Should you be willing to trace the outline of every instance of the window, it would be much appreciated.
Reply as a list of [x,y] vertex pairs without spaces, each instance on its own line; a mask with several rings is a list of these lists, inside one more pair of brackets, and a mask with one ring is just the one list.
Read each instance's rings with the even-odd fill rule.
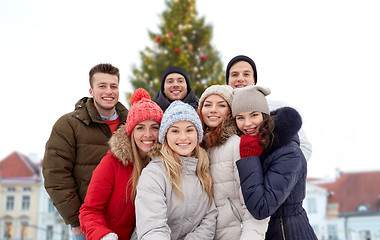
[[15,192],[17,190],[13,187],[11,187],[6,189],[8,190],[6,191],[11,192]]
[[29,187],[25,187],[24,186],[23,191],[27,191],[30,192],[31,190],[31,188]]
[[337,230],[337,226],[335,225],[329,225],[327,226],[328,230],[327,228],[328,232],[328,240],[338,240]]
[[5,222],[4,227],[4,239],[10,239],[12,236],[12,222]]
[[53,226],[49,225],[50,226],[47,226],[46,236],[46,240],[52,240],[53,238]]
[[55,208],[51,200],[52,199],[48,199],[48,212],[51,213],[55,211]]
[[316,199],[314,198],[309,198],[307,201],[307,212],[310,213],[317,213],[317,206]]
[[29,210],[30,206],[30,196],[22,196],[22,204],[21,209],[24,210]]
[[14,208],[14,196],[7,196],[6,199],[6,210],[8,211],[12,211]]
[[20,233],[21,239],[27,239],[28,237],[28,222],[24,221],[22,223],[21,221]]
[[371,234],[369,230],[363,230],[359,231],[359,240],[368,240],[372,239],[371,236]]
[[357,207],[357,211],[360,212],[370,211],[370,205],[368,204],[362,204]]

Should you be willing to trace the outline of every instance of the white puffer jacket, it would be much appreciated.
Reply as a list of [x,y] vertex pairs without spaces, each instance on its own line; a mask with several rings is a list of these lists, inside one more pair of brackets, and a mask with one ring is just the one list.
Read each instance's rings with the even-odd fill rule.
[[[240,159],[239,147],[240,141],[240,137],[236,135],[236,128],[234,124],[230,119],[224,122],[222,138],[218,141],[218,146],[208,149],[210,160],[210,169],[213,180],[213,190],[215,203],[219,213],[217,219],[215,239],[220,240],[242,239],[259,240],[263,240],[268,227],[269,218],[262,220],[255,220],[246,208],[241,191],[239,175],[235,162]],[[205,139],[208,139],[206,134]]]

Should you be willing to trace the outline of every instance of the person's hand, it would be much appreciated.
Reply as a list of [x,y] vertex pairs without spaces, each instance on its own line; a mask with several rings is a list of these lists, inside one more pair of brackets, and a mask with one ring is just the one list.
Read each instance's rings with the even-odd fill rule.
[[100,240],[118,240],[118,238],[117,234],[116,234],[112,232],[110,233],[109,233],[101,238]]
[[78,235],[83,234],[82,230],[81,229],[79,225],[78,227],[74,227],[72,228],[73,234]]
[[254,156],[260,156],[263,151],[263,149],[259,144],[261,139],[260,136],[256,135],[243,135],[241,136],[240,145],[240,157],[243,158]]

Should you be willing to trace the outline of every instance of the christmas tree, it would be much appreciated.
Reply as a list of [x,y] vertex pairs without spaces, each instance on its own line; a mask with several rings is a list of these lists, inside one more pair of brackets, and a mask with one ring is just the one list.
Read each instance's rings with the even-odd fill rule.
[[210,43],[212,36],[212,26],[206,25],[204,17],[198,18],[195,4],[195,0],[166,0],[167,9],[162,14],[162,22],[159,26],[159,33],[148,31],[150,39],[153,41],[153,48],[146,47],[145,50],[140,52],[142,62],[141,67],[133,66],[133,75],[130,80],[134,88],[145,88],[153,99],[155,93],[161,90],[161,77],[165,69],[170,66],[177,66],[183,68],[188,75],[191,83],[191,87],[199,98],[204,89],[211,85],[218,84],[224,84],[224,74],[218,52],[212,47]]

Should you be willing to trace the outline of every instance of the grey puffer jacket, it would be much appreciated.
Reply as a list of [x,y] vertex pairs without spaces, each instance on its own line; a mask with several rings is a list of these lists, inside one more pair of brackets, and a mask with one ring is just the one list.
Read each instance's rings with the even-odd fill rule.
[[[210,160],[210,170],[213,180],[213,190],[215,203],[219,213],[217,219],[215,239],[220,240],[242,239],[257,240],[263,240],[268,227],[269,217],[262,220],[255,219],[246,208],[241,191],[239,174],[235,162],[240,159],[239,147],[240,139],[236,134],[236,127],[232,119],[224,121],[222,128],[222,135],[218,141],[218,145],[207,150]],[[206,133],[205,139],[208,138]]]
[[214,239],[216,219],[218,213],[213,200],[209,205],[209,199],[207,193],[202,190],[201,184],[196,174],[196,167],[198,160],[194,158],[182,158],[185,166],[182,172],[182,184],[181,188],[184,195],[184,200],[178,197],[172,189],[172,183],[167,177],[165,167],[160,158],[153,158],[149,164],[142,171],[137,188],[137,195],[135,201],[136,223],[136,230],[138,239],[146,240],[150,239],[154,240],[167,239],[175,240],[184,239],[188,240],[193,239]]

